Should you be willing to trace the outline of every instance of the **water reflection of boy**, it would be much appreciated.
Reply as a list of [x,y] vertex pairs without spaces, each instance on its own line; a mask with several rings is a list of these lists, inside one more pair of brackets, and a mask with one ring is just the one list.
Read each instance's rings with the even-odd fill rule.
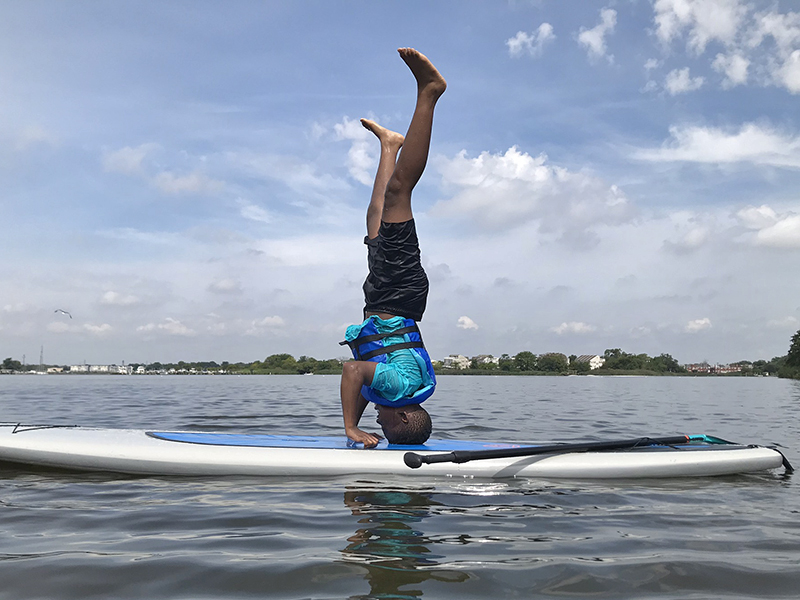
[[430,545],[434,543],[420,529],[419,525],[431,515],[430,508],[442,504],[432,499],[433,495],[404,490],[366,491],[345,491],[344,502],[354,516],[364,517],[358,521],[362,526],[348,540],[349,544],[342,552],[345,557],[355,559],[367,569],[371,590],[370,597],[403,598],[420,598],[424,594],[422,590],[399,589],[404,586],[420,584],[429,579],[451,582],[464,582],[470,577],[465,571],[436,567],[445,556],[431,552]]

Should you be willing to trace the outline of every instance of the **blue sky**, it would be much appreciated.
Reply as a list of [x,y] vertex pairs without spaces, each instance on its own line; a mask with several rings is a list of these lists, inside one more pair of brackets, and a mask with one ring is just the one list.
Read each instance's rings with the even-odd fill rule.
[[327,358],[343,355],[338,343],[347,325],[360,319],[365,261],[364,213],[377,160],[378,144],[357,120],[365,116],[404,133],[413,108],[415,84],[395,48],[413,45],[433,60],[450,84],[437,109],[430,161],[413,201],[431,293],[422,327],[431,355],[534,352],[595,353],[618,347],[629,352],[670,353],[681,362],[752,360],[784,354],[800,321],[800,10],[795,1],[726,0],[439,2],[65,2],[31,0],[0,5],[0,238],[4,265],[0,273],[0,352],[36,363],[42,345],[46,362],[63,364],[192,360],[251,361],[279,352]]

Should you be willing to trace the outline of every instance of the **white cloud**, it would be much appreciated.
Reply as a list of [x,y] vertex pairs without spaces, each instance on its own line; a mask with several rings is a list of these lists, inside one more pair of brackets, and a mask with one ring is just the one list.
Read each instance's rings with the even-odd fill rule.
[[274,316],[269,316],[254,320],[250,324],[248,328],[245,332],[246,335],[257,336],[270,332],[274,332],[284,328],[286,323],[282,317],[276,315]]
[[752,48],[760,46],[765,38],[769,37],[773,39],[779,55],[785,57],[789,56],[800,42],[800,13],[779,13],[772,11],[757,14],[755,18],[755,23],[747,44]]
[[775,319],[767,321],[767,326],[771,328],[778,329],[788,329],[793,331],[797,329],[798,325],[800,325],[800,320],[792,316],[790,316],[780,319]]
[[262,207],[248,203],[244,199],[239,199],[240,211],[241,216],[249,220],[265,223],[270,223],[274,221],[270,213]]
[[125,147],[115,151],[107,151],[102,158],[102,163],[105,170],[109,172],[115,172],[130,175],[140,175],[144,174],[143,162],[147,155],[160,147],[156,144],[148,143],[135,147]]
[[646,338],[652,334],[652,328],[645,326],[637,326],[630,329],[630,334],[631,338],[635,339],[642,338]]
[[523,31],[519,31],[516,35],[506,41],[509,51],[510,57],[517,58],[527,54],[532,57],[537,57],[541,55],[546,44],[553,41],[556,37],[550,24],[545,22],[540,25],[536,31],[529,34]]
[[268,316],[253,322],[253,325],[257,327],[266,327],[270,328],[277,327],[282,327],[286,324],[283,318],[279,316]]
[[476,330],[480,328],[470,317],[466,316],[460,316],[457,322],[457,327],[461,329],[470,330]]
[[208,287],[209,291],[220,294],[240,294],[242,291],[240,280],[228,278],[213,281]]
[[597,59],[605,57],[611,62],[613,61],[613,55],[607,55],[606,36],[614,32],[617,14],[614,9],[605,8],[600,11],[601,22],[592,29],[581,28],[578,37],[578,42],[587,49],[588,53],[590,59]]
[[3,312],[10,313],[20,313],[29,311],[30,307],[24,303],[17,303],[15,304],[7,304],[3,306]]
[[140,244],[164,245],[173,246],[181,246],[184,240],[180,234],[172,232],[149,231],[145,231],[132,228],[116,228],[114,229],[102,230],[97,232],[98,235],[118,240]]
[[676,69],[667,74],[664,86],[668,93],[673,96],[680,94],[685,93],[699,89],[704,84],[704,78],[700,76],[693,78],[690,77],[690,69],[687,67],[682,69]]
[[471,219],[482,229],[505,229],[535,221],[542,232],[559,236],[564,240],[573,239],[576,244],[591,243],[591,237],[585,233],[599,224],[617,224],[630,220],[635,212],[622,190],[588,173],[576,172],[548,164],[546,155],[532,156],[513,147],[501,155],[485,152],[475,158],[468,158],[464,150],[451,159],[439,157],[437,163],[445,188],[455,191],[451,198],[440,202],[433,208],[432,213],[450,217]]
[[317,142],[323,138],[328,132],[327,128],[323,123],[313,122],[310,126],[306,136],[312,141]]
[[51,322],[46,326],[47,331],[58,334],[77,333],[87,333],[93,336],[100,337],[105,336],[113,331],[113,327],[109,324],[105,323],[98,325],[87,323],[80,325],[67,322]]
[[697,126],[674,126],[670,128],[671,140],[659,149],[640,150],[634,154],[639,159],[653,161],[679,161],[720,164],[742,162],[781,167],[800,168],[800,137],[752,123],[746,123],[736,132],[730,132],[717,128]]
[[151,181],[156,188],[165,193],[174,195],[181,194],[216,194],[224,189],[224,182],[215,180],[202,173],[196,171],[186,175],[180,176],[168,171],[164,171],[153,177]]
[[[653,6],[657,37],[666,45],[686,35],[688,49],[697,56],[701,56],[712,41],[724,46],[726,52],[718,52],[710,64],[713,69],[725,76],[721,87],[728,89],[751,82],[764,86],[775,85],[784,88],[794,94],[800,94],[800,12],[781,13],[773,10],[755,13],[756,3],[744,0],[656,0]],[[679,92],[686,91],[685,85],[697,80],[680,77],[680,71],[675,71],[673,84]]]
[[[348,190],[350,185],[336,177],[327,173],[319,174],[319,168],[316,164],[294,156],[256,153],[247,151],[225,153],[224,158],[230,165],[231,169],[244,172],[247,177],[280,182],[296,193],[297,197],[305,200],[310,197],[315,198],[329,200],[332,194]],[[356,130],[351,127],[347,127],[347,132]],[[377,142],[375,144],[377,152]]]
[[710,237],[710,229],[705,226],[694,226],[682,235],[679,239],[665,242],[665,248],[679,254],[685,254],[696,250],[706,244]]
[[773,225],[779,220],[777,215],[773,209],[765,204],[759,207],[749,207],[738,211],[737,216],[743,225],[748,228],[757,230],[769,227]]
[[661,66],[661,62],[657,59],[651,58],[646,61],[644,65],[645,70],[648,72],[657,68]]
[[100,325],[86,324],[82,325],[84,330],[92,335],[99,336],[103,336],[109,334],[113,330],[112,326],[106,323]]
[[693,320],[688,322],[684,329],[688,333],[696,333],[705,330],[710,329],[712,326],[711,320],[708,317],[700,319]]
[[800,248],[800,215],[790,215],[782,218],[772,225],[758,231],[756,235],[756,243],[759,245],[779,248],[792,249]]
[[796,50],[788,57],[783,64],[774,71],[774,75],[778,82],[782,84],[788,90],[794,94],[800,94],[800,50]]
[[[786,89],[793,94],[800,93],[800,12],[781,13],[772,10],[755,14],[734,53],[740,57],[736,62],[729,63],[724,70],[728,77],[725,83],[728,87],[736,84],[736,76],[743,80],[745,61],[756,63],[758,72],[762,75],[758,81],[763,85],[773,84]],[[712,66],[721,71],[719,62],[715,60]],[[772,44],[765,44],[766,39],[772,40]]]
[[137,327],[137,332],[146,333],[161,332],[175,336],[185,336],[187,337],[196,335],[196,332],[182,323],[178,320],[173,318],[167,317],[163,323],[149,323],[149,324]]
[[363,251],[354,241],[352,236],[330,235],[317,233],[307,235],[297,234],[286,239],[263,239],[253,243],[251,248],[269,258],[277,264],[289,267],[306,267],[318,265],[336,266],[348,261],[354,260],[360,266],[363,259]]
[[374,180],[374,173],[377,163],[379,147],[379,143],[372,133],[368,132],[363,126],[358,119],[349,119],[345,116],[342,122],[335,124],[334,129],[337,139],[352,141],[351,146],[348,152],[347,165],[350,175],[357,181],[370,187]]
[[654,81],[652,80],[648,80],[641,90],[643,92],[655,92],[659,89],[659,85]]
[[214,323],[207,326],[206,330],[209,334],[217,336],[225,335],[228,331],[228,327],[227,327],[226,323],[218,322],[220,323]]
[[75,332],[80,330],[80,327],[76,325],[71,325],[65,322],[51,322],[46,326],[47,331],[60,334],[63,333]]
[[17,131],[12,140],[12,144],[15,150],[20,151],[24,151],[39,144],[56,145],[56,139],[54,135],[38,125],[29,125]]
[[596,331],[597,327],[581,322],[562,322],[561,324],[555,327],[551,328],[551,331],[559,335],[568,334],[587,334]]
[[696,248],[704,244],[709,236],[709,229],[705,227],[697,227],[687,232],[682,239],[682,243],[685,247]]
[[717,71],[725,75],[725,79],[722,87],[729,88],[739,85],[746,84],[748,77],[748,70],[750,63],[748,59],[739,54],[735,54],[726,55],[719,53],[716,57],[711,66]]
[[641,91],[644,92],[656,92],[659,88],[659,84],[655,81],[651,79],[651,72],[662,66],[662,62],[654,58],[650,58],[643,65],[648,79]]
[[102,163],[105,170],[131,176],[137,176],[147,181],[161,192],[174,195],[187,193],[192,194],[216,194],[224,189],[224,182],[213,179],[198,171],[183,175],[177,175],[170,171],[165,170],[152,175],[152,164],[149,170],[145,163],[146,157],[161,148],[158,144],[148,143],[135,147],[125,147],[115,151],[107,151],[103,154]]
[[135,305],[140,303],[140,299],[133,295],[126,295],[113,291],[109,290],[102,295],[100,299],[101,304],[109,305],[128,306]]
[[756,232],[751,240],[754,245],[761,246],[788,249],[800,248],[800,215],[790,212],[779,214],[766,204],[759,207],[748,207],[737,212],[736,216],[743,226]]
[[688,32],[687,48],[701,55],[709,42],[716,41],[728,46],[734,44],[748,10],[747,4],[739,0],[656,0],[653,6],[655,15],[656,34],[661,41],[666,44],[683,35],[684,31]]

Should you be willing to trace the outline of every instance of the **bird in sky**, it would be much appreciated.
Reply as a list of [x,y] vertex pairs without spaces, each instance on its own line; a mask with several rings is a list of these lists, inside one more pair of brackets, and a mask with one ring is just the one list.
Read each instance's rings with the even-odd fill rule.
[[68,316],[71,320],[73,318],[71,314],[69,312],[62,309],[57,309],[53,312],[57,313],[61,313]]

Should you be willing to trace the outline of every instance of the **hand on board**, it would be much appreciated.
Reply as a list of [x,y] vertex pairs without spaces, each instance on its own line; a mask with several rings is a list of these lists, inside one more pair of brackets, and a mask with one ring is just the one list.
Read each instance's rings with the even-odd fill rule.
[[382,436],[365,432],[357,428],[347,429],[346,433],[347,437],[353,441],[363,443],[365,448],[372,448],[376,446],[382,438]]

